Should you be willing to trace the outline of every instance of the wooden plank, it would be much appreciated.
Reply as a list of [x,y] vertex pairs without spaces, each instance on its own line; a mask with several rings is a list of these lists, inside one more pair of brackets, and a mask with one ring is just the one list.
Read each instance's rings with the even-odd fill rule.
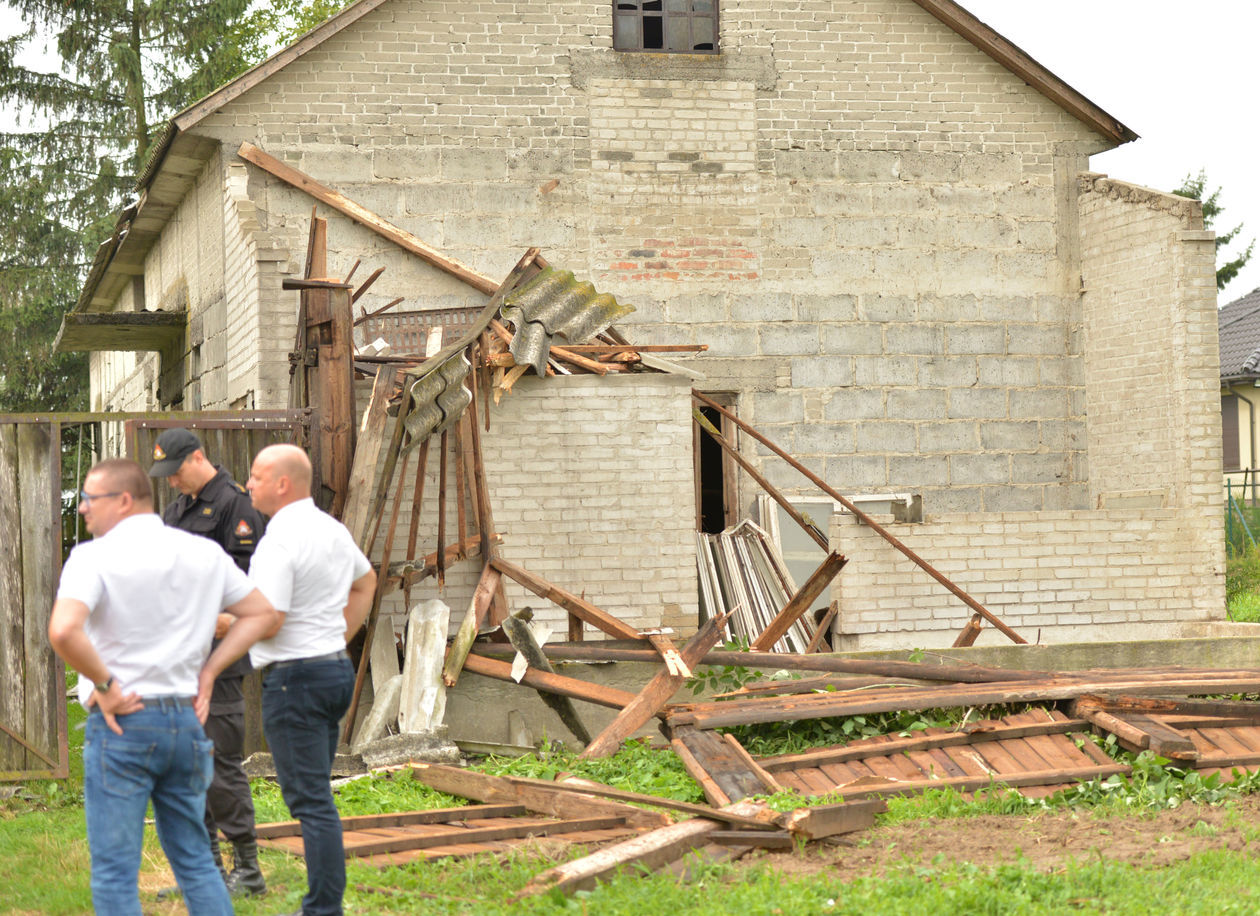
[[744,846],[752,848],[773,849],[793,849],[797,844],[796,838],[788,831],[754,831],[718,830],[708,834],[708,842],[724,846]]
[[481,843],[498,840],[526,837],[546,836],[587,830],[608,829],[625,823],[620,817],[603,817],[549,822],[545,824],[527,823],[475,828],[458,828],[431,835],[417,834],[410,836],[366,842],[345,847],[346,855],[367,856],[381,853],[448,845],[454,842],[463,843]]
[[672,819],[664,813],[565,789],[558,789],[551,783],[526,782],[493,776],[462,768],[436,765],[411,764],[416,779],[439,791],[485,803],[519,804],[531,811],[557,818],[601,817],[614,815],[624,818],[627,824],[637,827],[653,828],[673,823]]
[[812,603],[829,585],[848,561],[844,556],[833,551],[823,561],[805,583],[755,640],[750,648],[755,651],[770,651],[805,612],[809,610]]
[[[342,831],[364,830],[372,828],[395,827],[423,824],[444,824],[476,818],[497,817],[511,817],[524,814],[527,810],[524,805],[517,803],[461,806],[449,808],[341,817]],[[259,839],[275,839],[283,837],[301,835],[300,821],[295,820],[256,825],[256,833]]]
[[[620,710],[634,701],[636,695],[621,690],[566,676],[527,668],[525,675],[519,683],[526,686]],[[462,665],[462,670],[508,682],[516,682],[512,675],[512,665],[506,661],[470,654]]]
[[[564,864],[540,873],[513,898],[513,902],[528,897],[550,892],[570,893],[593,886],[597,880],[620,868],[631,866],[654,869],[678,859],[687,851],[703,843],[706,835],[721,829],[715,821],[697,818],[658,829],[599,851],[588,857]],[[764,807],[747,802],[740,802],[714,814],[728,813],[746,817],[761,811]]]
[[812,840],[853,832],[873,826],[877,815],[887,810],[887,804],[879,799],[866,800],[798,809],[785,816],[781,821],[785,829],[797,836]]
[[714,703],[682,704],[671,709],[667,717],[671,724],[694,724],[703,728],[719,728],[740,725],[869,714],[878,712],[915,710],[956,706],[999,705],[1069,699],[1097,691],[1104,685],[1128,692],[1168,693],[1179,689],[1190,693],[1241,692],[1260,690],[1260,670],[1244,673],[1212,676],[1198,673],[1182,676],[1170,674],[1147,677],[1135,674],[1115,679],[1086,680],[1049,677],[1036,681],[966,686],[962,688],[920,688],[890,692],[888,697],[815,695],[810,697],[762,698]]
[[389,399],[401,375],[401,370],[382,365],[377,372],[369,402],[360,425],[348,484],[347,497],[342,516],[343,522],[361,549],[367,551],[372,548],[365,543],[369,528],[371,499],[376,487],[380,453],[387,433],[388,407]]
[[[22,732],[28,744],[49,756],[55,756],[68,767],[68,751],[64,751],[66,708],[64,697],[64,665],[54,652],[46,634],[61,566],[60,523],[60,423],[20,425],[17,430],[18,468],[18,500],[20,508],[23,627],[23,652],[25,660],[25,711]],[[68,775],[59,765],[58,776]]]
[[[748,809],[753,813],[740,813],[748,803],[738,803],[729,811],[618,789],[584,781],[580,786],[521,777],[488,777],[518,786],[528,787],[541,791],[592,796],[654,807],[729,824],[757,829],[773,829],[774,814],[763,806],[755,805]],[[466,797],[474,797],[444,786],[462,785],[459,775],[469,772],[458,768],[441,765],[413,763],[412,767],[416,779],[442,791]]]
[[1126,721],[1140,729],[1149,736],[1148,748],[1155,754],[1175,760],[1197,760],[1198,754],[1189,738],[1183,734],[1152,717],[1141,713],[1125,713],[1123,717]]
[[718,735],[688,727],[683,727],[674,731],[671,743],[677,742],[683,745],[705,773],[709,775],[720,789],[728,804],[751,795],[763,794],[766,790],[759,777],[738,754]]
[[709,804],[715,807],[720,807],[730,804],[731,800],[722,788],[681,739],[674,736],[671,740],[671,745],[676,754],[683,763],[688,774],[700,785]]
[[1071,770],[1058,770],[1014,773],[1001,775],[922,780],[917,782],[889,783],[883,786],[848,789],[842,786],[838,789],[846,800],[894,795],[907,795],[947,786],[963,792],[973,791],[1003,785],[1013,788],[1044,785],[1053,785],[1104,778],[1114,775],[1128,775],[1132,769],[1123,765],[1114,764],[1105,766],[1082,767]]
[[[627,738],[659,712],[687,679],[662,668],[639,693],[585,749],[579,757],[586,759],[604,757],[616,752]],[[721,638],[729,615],[720,615],[705,622],[679,653],[687,667],[694,669],[703,657]]]
[[[18,428],[11,424],[2,424],[0,428],[0,724],[25,735],[25,615],[23,603],[22,527],[18,477]],[[19,772],[36,765],[18,741],[3,735],[0,739],[0,772]]]
[[829,748],[797,754],[758,759],[758,763],[772,773],[802,765],[817,765],[822,762],[838,762],[860,759],[873,754],[897,752],[973,744],[977,742],[1064,732],[1085,727],[1088,723],[1083,718],[1059,722],[1030,723],[941,734],[926,734],[905,738],[895,738],[883,747],[862,741],[838,748]]
[[1202,717],[1216,716],[1247,720],[1260,725],[1260,703],[1247,701],[1220,701],[1173,699],[1150,697],[1102,695],[1081,698],[1110,711],[1124,710],[1156,715],[1192,715]]
[[595,627],[617,638],[628,639],[642,639],[641,634],[637,630],[583,599],[500,557],[495,557],[491,562],[500,572],[540,597],[546,598]]

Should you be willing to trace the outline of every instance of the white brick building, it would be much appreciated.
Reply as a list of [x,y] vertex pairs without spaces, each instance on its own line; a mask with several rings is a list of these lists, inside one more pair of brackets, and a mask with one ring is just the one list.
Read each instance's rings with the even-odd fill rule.
[[[1176,634],[1182,624],[1223,614],[1220,459],[1212,244],[1196,204],[1089,174],[1089,157],[1135,135],[949,0],[867,0],[779,5],[750,0],[717,3],[717,50],[673,54],[614,50],[637,33],[613,31],[613,5],[575,0],[541,5],[502,0],[472,6],[440,0],[361,0],[285,52],[177,116],[124,238],[101,256],[78,306],[82,311],[187,310],[186,333],[167,354],[94,353],[92,407],[270,407],[285,403],[295,307],[279,281],[301,271],[311,199],[237,157],[241,142],[255,144],[492,278],[504,276],[528,244],[638,308],[625,330],[636,342],[707,343],[701,388],[727,396],[741,415],[848,493],[922,493],[928,524],[896,526],[898,534],[1030,640]],[[950,643],[967,611],[885,545],[836,516],[832,536],[852,560],[836,584],[841,642],[850,647]],[[404,295],[407,308],[480,304],[484,297],[335,214],[330,221],[330,265],[387,264],[367,307]],[[802,497],[801,480],[782,464],[754,455],[771,481]],[[692,4],[692,34],[704,33],[705,4]],[[742,487],[734,504],[747,512],[754,490]],[[587,575],[574,550],[573,581]],[[636,38],[651,48],[653,24]]]

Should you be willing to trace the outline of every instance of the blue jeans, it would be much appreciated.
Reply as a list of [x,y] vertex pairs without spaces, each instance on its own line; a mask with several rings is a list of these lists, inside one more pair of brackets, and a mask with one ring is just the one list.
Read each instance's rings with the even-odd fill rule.
[[94,711],[87,720],[84,750],[85,811],[91,860],[91,887],[95,912],[115,916],[141,916],[138,881],[147,804],[152,800],[158,836],[191,914],[230,914],[234,912],[226,887],[211,858],[208,834],[203,822],[206,790],[213,772],[212,743],[206,739],[192,707],[161,698],[146,698],[144,710],[116,718],[124,733],[119,736],[108,728],[101,713]]
[[339,721],[349,706],[356,676],[348,658],[304,661],[264,670],[262,701],[263,725],[284,800],[294,818],[300,821],[309,890],[302,902],[304,916],[340,916],[346,880],[341,823],[329,783],[339,735]]

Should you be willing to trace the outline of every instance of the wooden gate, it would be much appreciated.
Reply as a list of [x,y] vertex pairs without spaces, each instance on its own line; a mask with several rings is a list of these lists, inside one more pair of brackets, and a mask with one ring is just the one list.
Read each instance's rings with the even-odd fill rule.
[[[65,668],[48,643],[47,628],[65,551],[83,535],[74,512],[83,475],[97,458],[119,455],[133,458],[147,468],[152,463],[153,442],[165,427],[193,428],[202,440],[209,460],[224,465],[241,483],[247,478],[252,457],[262,447],[279,441],[308,445],[312,410],[284,411],[168,413],[97,413],[0,415],[0,781],[66,777],[69,773]],[[156,508],[160,512],[174,492],[162,481],[155,481]],[[257,715],[247,717],[252,745],[259,744]]]

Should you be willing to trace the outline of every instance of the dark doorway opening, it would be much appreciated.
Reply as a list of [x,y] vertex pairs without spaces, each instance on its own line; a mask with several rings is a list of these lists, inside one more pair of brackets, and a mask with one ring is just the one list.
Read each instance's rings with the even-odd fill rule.
[[[738,521],[736,465],[720,444],[697,424],[693,425],[695,440],[694,447],[697,529],[702,532],[712,534],[720,532]],[[700,406],[700,413],[721,432],[728,442],[737,444],[737,426],[712,407]],[[734,393],[705,393],[733,412],[736,398]]]

